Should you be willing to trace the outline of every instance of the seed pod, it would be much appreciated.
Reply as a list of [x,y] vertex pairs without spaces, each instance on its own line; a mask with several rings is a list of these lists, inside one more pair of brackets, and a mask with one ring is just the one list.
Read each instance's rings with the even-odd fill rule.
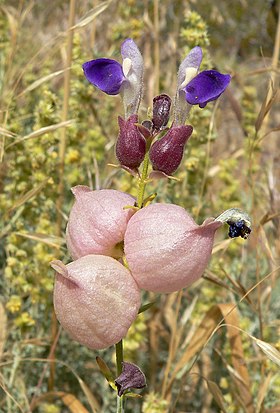
[[184,152],[184,147],[187,141],[190,137],[194,128],[188,124],[183,126],[171,127],[164,137],[155,142],[152,146],[149,153],[150,159],[152,163],[153,169],[164,173],[167,175],[172,175],[176,170],[179,166],[182,160]]
[[89,254],[98,254],[111,256],[117,258],[121,257],[123,253],[123,241],[127,223],[134,212],[132,208],[124,209],[125,206],[134,205],[135,199],[126,193],[114,190],[99,190],[93,191],[88,187],[79,185],[71,189],[75,197],[75,202],[71,210],[66,231],[66,240],[68,249],[73,259],[76,259]]
[[201,277],[210,259],[212,250],[215,232],[222,224],[219,220],[211,223],[209,219],[199,227],[192,218],[182,207],[171,204],[152,204],[136,212],[128,223],[124,241],[124,251],[129,268],[139,287],[148,291],[169,293],[188,286]]
[[146,140],[140,132],[137,126],[135,125],[138,121],[138,115],[132,115],[126,120],[120,117],[118,118],[119,126],[119,134],[116,145],[116,155],[121,165],[131,169],[138,168],[142,162],[144,158],[146,151]]
[[51,263],[56,272],[54,292],[54,306],[57,317],[63,327],[73,339],[86,346],[93,349],[102,349],[117,343],[125,336],[130,326],[136,317],[140,306],[140,290],[130,273],[121,263],[110,257],[98,255],[87,255],[67,265],[58,260]]

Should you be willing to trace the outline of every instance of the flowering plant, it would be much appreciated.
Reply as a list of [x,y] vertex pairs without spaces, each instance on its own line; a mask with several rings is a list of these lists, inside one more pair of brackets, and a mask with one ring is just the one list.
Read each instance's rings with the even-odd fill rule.
[[[75,340],[93,349],[101,349],[116,344],[117,362],[119,376],[112,385],[118,392],[118,412],[123,411],[123,401],[130,388],[140,388],[145,386],[145,376],[137,366],[123,361],[122,341],[141,308],[141,289],[159,293],[168,293],[185,288],[201,277],[210,259],[216,230],[226,221],[230,226],[229,236],[247,238],[251,230],[251,222],[247,214],[237,209],[227,210],[216,219],[208,217],[202,225],[197,224],[184,208],[171,204],[151,203],[156,195],[145,198],[145,189],[150,179],[171,178],[179,167],[183,157],[185,144],[191,136],[194,126],[184,124],[193,105],[202,108],[219,97],[225,90],[231,79],[230,74],[222,74],[215,70],[209,70],[198,73],[202,58],[202,49],[197,46],[190,51],[179,67],[176,93],[174,101],[173,118],[168,128],[172,103],[168,95],[162,94],[153,98],[152,118],[139,123],[138,111],[143,93],[143,61],[140,51],[132,39],[128,39],[123,42],[121,49],[123,64],[108,58],[97,59],[84,63],[83,68],[86,77],[93,85],[109,95],[121,94],[124,105],[124,117],[118,117],[119,133],[116,143],[116,154],[119,166],[137,178],[137,197],[112,189],[95,191],[85,186],[79,185],[71,189],[76,199],[69,217],[66,233],[67,247],[74,261],[66,265],[57,260],[51,262],[56,274],[54,294],[54,305],[58,320]],[[149,173],[150,162],[152,169]]]

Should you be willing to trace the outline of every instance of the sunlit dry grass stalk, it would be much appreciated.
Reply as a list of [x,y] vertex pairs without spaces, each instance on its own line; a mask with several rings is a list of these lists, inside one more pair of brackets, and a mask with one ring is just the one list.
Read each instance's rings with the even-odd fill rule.
[[154,88],[154,96],[158,95],[159,93],[159,89],[160,65],[160,61],[159,40],[159,0],[154,0],[154,81],[155,79]]
[[[278,5],[278,20],[276,33],[275,38],[274,47],[271,65],[271,69],[270,82],[267,95],[265,100],[266,104],[267,105],[273,96],[274,92],[278,90],[279,86],[277,82],[277,78],[278,76],[277,71],[279,62],[280,50],[280,2]],[[267,133],[267,128],[269,120],[269,116],[267,116],[267,117],[263,119],[263,131]],[[280,97],[278,97],[278,101],[279,99]]]
[[[61,137],[59,144],[59,163],[58,167],[59,171],[58,196],[56,204],[57,211],[56,234],[59,237],[61,233],[63,218],[61,213],[63,205],[64,195],[64,178],[65,158],[67,139],[67,132],[66,127],[62,128]],[[75,16],[76,0],[70,0],[70,4],[68,26],[69,28],[67,36],[67,52],[65,65],[65,69],[71,67],[72,61],[73,37],[75,32],[70,29],[74,26]],[[69,69],[64,72],[64,90],[62,116],[62,120],[63,122],[67,121],[69,108],[70,86],[70,79],[71,73]],[[55,350],[49,355],[53,361],[50,365],[49,389],[52,390],[54,386],[55,366]],[[52,318],[51,337],[53,343],[58,333],[57,328],[57,320],[53,309]]]

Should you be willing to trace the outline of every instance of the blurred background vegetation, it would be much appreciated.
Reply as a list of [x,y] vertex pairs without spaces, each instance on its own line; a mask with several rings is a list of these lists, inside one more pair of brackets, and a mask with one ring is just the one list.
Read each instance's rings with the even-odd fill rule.
[[155,301],[155,305],[137,318],[125,342],[125,360],[137,363],[147,376],[148,388],[141,392],[142,398],[128,400],[127,411],[137,413],[186,412],[267,413],[280,412],[280,334],[280,292],[279,275],[280,253],[279,51],[280,41],[279,1],[257,0],[216,1],[196,0],[136,0],[103,2],[96,0],[54,0],[50,2],[25,0],[0,0],[0,117],[0,412],[79,413],[95,412],[110,413],[116,410],[114,393],[109,389],[94,360],[99,354],[114,371],[113,349],[93,352],[74,342],[57,326],[52,308],[53,273],[48,263],[55,257],[67,263],[70,259],[65,247],[64,234],[68,214],[73,202],[70,188],[80,183],[96,189],[110,187],[135,194],[135,180],[124,171],[110,167],[107,163],[115,163],[114,146],[118,131],[116,115],[123,115],[120,98],[106,96],[87,83],[81,68],[82,63],[97,57],[120,59],[120,44],[128,37],[133,38],[143,53],[145,65],[145,93],[139,114],[142,121],[147,118],[153,97],[161,92],[175,96],[177,68],[192,46],[200,45],[204,53],[202,69],[214,68],[233,77],[230,87],[217,103],[208,104],[205,109],[194,108],[188,121],[195,129],[187,145],[184,160],[176,175],[181,181],[159,181],[148,186],[150,193],[157,191],[157,202],[172,202],[185,207],[200,224],[209,216],[216,216],[227,208],[238,207],[247,211],[253,218],[253,233],[248,241],[227,238],[226,230],[221,230],[217,236],[212,260],[203,278],[190,288],[179,293],[159,296],[144,295],[143,302]]

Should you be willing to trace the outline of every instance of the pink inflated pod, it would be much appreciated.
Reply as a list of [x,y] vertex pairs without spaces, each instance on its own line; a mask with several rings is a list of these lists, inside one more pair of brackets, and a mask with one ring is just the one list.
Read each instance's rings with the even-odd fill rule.
[[137,212],[129,221],[124,240],[124,249],[127,262],[130,270],[140,288],[154,292],[170,293],[188,286],[201,277],[210,259],[212,250],[215,232],[223,223],[209,219],[199,227],[183,207],[171,204],[151,204]]
[[91,191],[87,186],[79,185],[71,189],[75,197],[75,202],[71,210],[66,231],[66,240],[68,249],[73,259],[76,259],[89,254],[98,254],[110,256],[117,258],[121,257],[123,253],[123,241],[127,223],[135,211],[132,208],[124,209],[124,207],[129,205],[134,206],[135,200],[133,197],[125,193],[115,190],[108,189]]
[[66,265],[60,261],[56,260],[51,263],[56,272],[54,292],[54,306],[57,317],[63,327],[73,339],[86,346],[93,349],[102,349],[117,343],[125,336],[130,326],[136,317],[140,306],[140,291],[135,281],[128,270],[116,260],[108,256],[88,255]]

